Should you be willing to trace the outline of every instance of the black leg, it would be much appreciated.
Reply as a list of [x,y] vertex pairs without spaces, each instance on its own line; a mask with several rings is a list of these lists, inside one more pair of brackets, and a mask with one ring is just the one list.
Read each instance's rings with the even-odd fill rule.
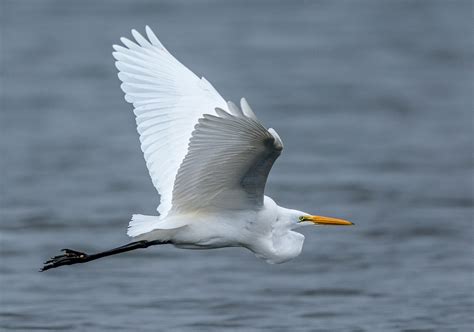
[[148,247],[153,245],[166,244],[171,242],[153,241],[137,241],[115,248],[105,251],[94,254],[88,254],[81,252],[69,249],[61,249],[65,253],[62,255],[54,256],[49,260],[45,262],[43,267],[40,271],[42,272],[50,269],[65,265],[70,265],[79,263],[83,263],[98,259],[104,257],[113,255],[129,251]]

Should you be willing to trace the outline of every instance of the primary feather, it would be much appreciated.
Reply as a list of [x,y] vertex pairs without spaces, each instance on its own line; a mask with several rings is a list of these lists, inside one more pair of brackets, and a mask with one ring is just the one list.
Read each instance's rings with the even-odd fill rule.
[[205,114],[215,114],[214,107],[227,108],[224,100],[205,78],[200,79],[171,55],[163,46],[149,27],[146,28],[148,40],[136,31],[132,30],[136,43],[124,38],[120,39],[126,47],[114,45],[116,65],[119,71],[119,79],[124,83],[120,86],[125,93],[125,100],[133,104],[136,117],[137,129],[140,135],[141,146],[153,184],[161,196],[161,202],[157,209],[161,217],[165,217],[171,208],[173,186],[179,167],[187,152],[189,139],[198,119]]

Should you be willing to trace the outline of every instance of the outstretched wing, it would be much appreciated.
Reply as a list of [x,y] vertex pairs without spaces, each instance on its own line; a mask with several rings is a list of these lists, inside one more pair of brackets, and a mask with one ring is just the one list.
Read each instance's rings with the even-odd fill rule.
[[199,78],[171,55],[162,45],[151,29],[147,25],[146,30],[147,39],[135,30],[131,31],[136,42],[121,37],[121,41],[126,47],[114,45],[116,65],[119,71],[118,77],[124,83],[120,86],[125,93],[125,100],[133,104],[136,117],[137,128],[140,135],[141,146],[151,178],[155,187],[162,197],[158,210],[162,217],[166,216],[171,208],[173,187],[178,170],[188,151],[188,144],[195,126],[204,114],[215,114],[215,107],[226,109],[227,105],[224,100],[208,81]]
[[230,113],[220,109],[216,109],[217,115],[206,114],[201,118],[192,135],[189,145],[189,150],[178,172],[173,192],[172,211],[180,212],[193,211],[205,208],[230,209],[242,209],[255,208],[262,205],[267,177],[274,162],[280,154],[283,147],[282,143],[278,135],[273,129],[267,130],[259,123],[244,100],[242,100],[243,113],[235,104],[229,103]]

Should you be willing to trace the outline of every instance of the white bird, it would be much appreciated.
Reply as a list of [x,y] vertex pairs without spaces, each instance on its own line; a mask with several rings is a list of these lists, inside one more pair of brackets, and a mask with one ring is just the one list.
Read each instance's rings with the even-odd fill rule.
[[171,55],[147,25],[145,38],[135,30],[131,30],[135,41],[120,38],[124,46],[114,45],[114,55],[126,101],[133,104],[141,146],[153,184],[161,196],[158,216],[132,215],[127,234],[133,238],[133,242],[117,248],[95,254],[90,254],[63,248],[64,254],[52,258],[45,263],[42,271],[64,265],[82,263],[123,252],[160,244],[172,244],[177,247],[191,249],[207,249],[227,247],[245,247],[267,263],[282,263],[300,255],[305,236],[293,230],[304,225],[353,225],[348,220],[312,215],[308,213],[279,206],[269,197],[263,194],[270,169],[283,149],[283,143],[275,130],[265,128],[259,121],[245,99],[241,98],[240,107],[231,102],[226,102],[205,78],[199,78]]

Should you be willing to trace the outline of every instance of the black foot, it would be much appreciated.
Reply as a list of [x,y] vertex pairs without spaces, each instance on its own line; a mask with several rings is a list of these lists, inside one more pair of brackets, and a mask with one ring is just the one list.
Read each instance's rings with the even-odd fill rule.
[[65,265],[70,265],[78,263],[83,263],[89,261],[89,256],[85,253],[69,249],[61,249],[65,253],[62,255],[55,256],[50,259],[44,263],[44,265],[40,271],[42,272],[50,269]]

